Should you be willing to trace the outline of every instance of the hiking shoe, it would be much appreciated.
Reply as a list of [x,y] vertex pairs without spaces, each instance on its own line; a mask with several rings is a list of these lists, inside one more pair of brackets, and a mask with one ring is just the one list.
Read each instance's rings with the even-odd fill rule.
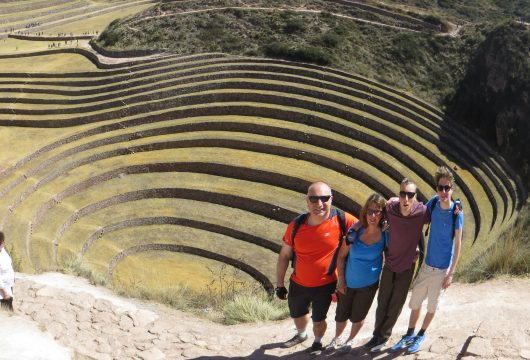
[[310,350],[310,354],[315,356],[321,354],[323,349],[322,343],[318,342],[314,342]]
[[413,341],[411,345],[408,347],[407,352],[410,353],[415,353],[419,351],[422,344],[426,338],[426,335],[421,335],[423,336],[415,336]]
[[399,342],[395,344],[391,347],[390,352],[395,352],[405,348],[408,346],[413,343],[415,336],[414,334],[409,336],[408,335],[404,335]]
[[299,344],[307,340],[308,336],[306,333],[305,336],[301,336],[301,335],[297,333],[296,335],[289,340],[283,343],[282,347],[285,348],[289,348]]
[[346,354],[350,352],[352,350],[354,341],[353,339],[348,341],[347,341],[343,346],[338,349],[338,352],[342,354]]
[[387,339],[375,337],[375,335],[369,342],[363,345],[363,346],[367,351],[372,352],[377,352],[381,350],[383,348],[387,341]]
[[343,342],[341,338],[340,337],[336,337],[334,338],[333,338],[329,345],[326,346],[326,350],[331,351],[337,350],[341,346]]

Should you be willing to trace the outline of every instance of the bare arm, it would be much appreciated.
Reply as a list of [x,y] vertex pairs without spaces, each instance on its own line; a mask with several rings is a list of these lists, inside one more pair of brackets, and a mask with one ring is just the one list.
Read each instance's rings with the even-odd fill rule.
[[289,262],[292,256],[293,251],[292,247],[284,243],[281,249],[278,257],[276,277],[276,287],[284,287],[284,278],[289,265]]
[[454,250],[452,263],[446,276],[442,287],[445,289],[451,285],[454,272],[456,268],[458,261],[460,253],[461,248],[462,230],[463,229],[456,229],[455,231],[454,244]]
[[347,241],[343,241],[338,255],[337,262],[338,280],[337,287],[339,291],[343,294],[347,293],[346,292],[345,269],[345,261],[346,257],[348,254],[350,247],[346,242]]

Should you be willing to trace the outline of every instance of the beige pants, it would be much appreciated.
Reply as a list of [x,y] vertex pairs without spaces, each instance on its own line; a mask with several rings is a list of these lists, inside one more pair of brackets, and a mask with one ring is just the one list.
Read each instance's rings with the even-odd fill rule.
[[438,304],[442,291],[442,286],[447,273],[447,269],[440,269],[429,266],[424,263],[421,267],[413,288],[409,304],[409,307],[413,310],[418,310],[426,298],[428,299],[427,311],[433,313],[437,310]]

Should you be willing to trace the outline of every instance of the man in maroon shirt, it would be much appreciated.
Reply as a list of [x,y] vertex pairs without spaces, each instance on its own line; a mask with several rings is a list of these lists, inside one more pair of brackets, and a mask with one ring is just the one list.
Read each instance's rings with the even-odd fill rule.
[[387,203],[387,215],[390,226],[390,239],[385,258],[385,264],[381,275],[376,314],[376,319],[373,338],[363,346],[371,352],[377,352],[385,345],[399,316],[406,299],[413,276],[417,254],[417,248],[421,241],[423,226],[430,221],[430,215],[425,205],[417,200],[417,184],[413,181],[406,178],[402,181],[398,198],[391,198]]

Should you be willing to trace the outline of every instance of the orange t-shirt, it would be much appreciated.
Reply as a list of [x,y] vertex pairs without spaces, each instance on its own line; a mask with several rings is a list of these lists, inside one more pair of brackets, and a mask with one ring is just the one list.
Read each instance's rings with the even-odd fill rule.
[[[295,236],[294,246],[293,250],[296,254],[296,259],[295,268],[290,279],[298,284],[307,287],[313,287],[322,286],[333,282],[337,280],[337,275],[336,271],[330,276],[326,275],[333,256],[337,249],[341,233],[339,221],[337,215],[316,226],[310,226],[306,224],[301,224]],[[293,243],[291,237],[294,224],[294,219],[288,226],[283,238],[284,243],[292,247]],[[346,228],[346,232],[357,220],[355,217],[345,212]]]

